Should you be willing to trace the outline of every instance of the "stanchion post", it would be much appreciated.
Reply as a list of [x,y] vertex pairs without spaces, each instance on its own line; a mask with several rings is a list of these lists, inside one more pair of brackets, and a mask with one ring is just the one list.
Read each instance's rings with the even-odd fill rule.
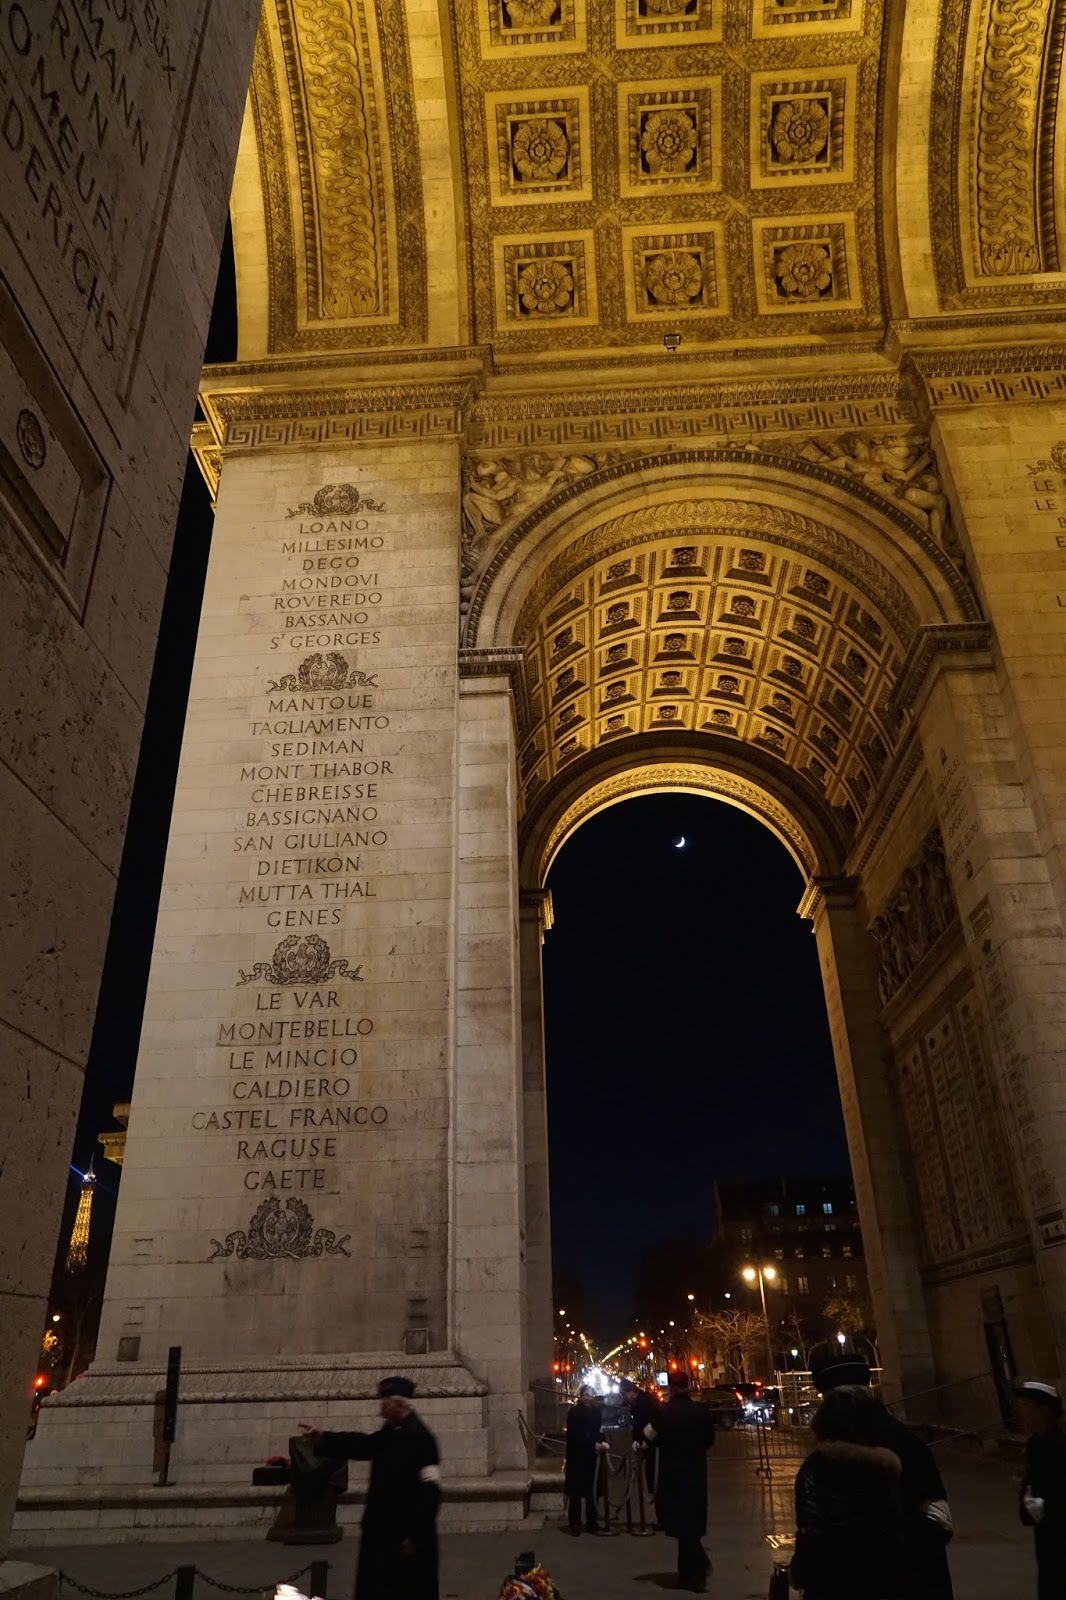
[[175,1571],[175,1600],[193,1600],[196,1570],[195,1565],[181,1565]]
[[310,1594],[313,1600],[326,1600],[329,1566],[329,1562],[324,1559],[316,1559],[311,1563],[310,1576]]
[[167,1370],[164,1394],[161,1437],[163,1449],[159,1486],[169,1486],[169,1472],[171,1452],[176,1435],[177,1412],[179,1393],[182,1346],[169,1347]]
[[644,1490],[645,1457],[637,1452],[634,1458],[634,1473],[637,1486],[639,1525],[635,1530],[630,1529],[634,1536],[641,1537],[653,1536],[653,1531],[647,1527],[646,1508]]

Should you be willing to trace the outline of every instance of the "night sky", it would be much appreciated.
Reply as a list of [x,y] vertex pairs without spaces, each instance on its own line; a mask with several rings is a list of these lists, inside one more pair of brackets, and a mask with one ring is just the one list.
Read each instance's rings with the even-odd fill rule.
[[[632,1262],[639,1250],[678,1233],[708,1236],[715,1178],[847,1173],[848,1164],[813,933],[795,914],[803,879],[787,851],[761,824],[723,803],[691,795],[636,797],[595,816],[563,847],[550,873],[556,922],[544,945],[549,1127],[555,1264],[585,1284],[602,1309],[596,1325],[610,1330],[630,1315]],[[183,497],[62,1228],[60,1251],[71,1227],[81,1171],[98,1150],[96,1135],[113,1124],[110,1105],[131,1091],[192,659],[211,535],[211,501],[191,459]],[[228,232],[206,360],[223,362],[236,356],[235,276]],[[105,1248],[113,1218],[118,1169],[98,1158],[95,1246]]]
[[545,938],[544,959],[554,1265],[588,1285],[605,1315],[597,1327],[619,1329],[631,1312],[631,1262],[640,1249],[676,1234],[710,1235],[715,1179],[848,1174],[849,1167],[813,931],[795,912],[804,882],[789,853],[764,825],[729,805],[697,795],[638,796],[593,816],[563,847],[549,874],[556,924]]

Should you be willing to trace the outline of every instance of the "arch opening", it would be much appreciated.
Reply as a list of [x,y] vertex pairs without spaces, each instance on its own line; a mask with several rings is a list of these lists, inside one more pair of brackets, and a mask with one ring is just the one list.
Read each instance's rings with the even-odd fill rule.
[[[712,790],[672,784],[666,772],[654,771],[655,790],[643,788],[640,768],[605,802],[595,789],[544,862],[555,921],[543,944],[546,1068],[557,1340],[566,1345],[568,1325],[586,1290],[582,1327],[598,1352],[650,1325],[667,1333],[643,1359],[650,1378],[673,1360],[704,1359],[706,1383],[732,1377],[736,1353],[718,1347],[712,1324],[694,1320],[691,1305],[713,1319],[736,1307],[753,1335],[758,1308],[740,1273],[754,1259],[774,1270],[766,1311],[776,1371],[803,1365],[791,1352],[835,1338],[840,1301],[867,1308],[868,1290],[818,956],[810,925],[795,915],[806,872],[789,845],[765,817]],[[602,1206],[604,1164],[635,1202],[622,1229],[596,1230],[586,1225]],[[767,1340],[760,1336],[745,1354],[751,1377],[763,1376]],[[796,1205],[811,1211],[811,1233],[797,1232]],[[790,1211],[783,1230],[769,1218],[785,1196]],[[590,1136],[600,1153],[587,1160]]]

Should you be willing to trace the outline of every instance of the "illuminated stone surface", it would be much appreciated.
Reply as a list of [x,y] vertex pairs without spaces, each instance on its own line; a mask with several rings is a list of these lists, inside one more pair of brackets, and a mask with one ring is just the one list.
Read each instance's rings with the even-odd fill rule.
[[192,0],[85,6],[60,0],[55,4],[5,4],[0,15],[0,186],[4,195],[0,253],[0,663],[5,689],[0,717],[0,871],[5,885],[0,970],[0,1087],[7,1131],[0,1166],[0,1348],[0,1561],[3,1557],[25,1439],[32,1383],[153,658],[198,372],[203,353],[254,34],[253,0]]
[[[174,1461],[191,1481],[240,1482],[315,1394],[344,1409],[387,1367],[422,1361],[450,1472],[489,1474],[522,1462],[517,1413],[551,1360],[539,942],[551,919],[543,881],[559,844],[592,811],[647,789],[704,791],[761,816],[801,864],[818,945],[888,1382],[911,1393],[973,1377],[1005,1325],[1019,1369],[1055,1374],[1066,1355],[1066,1122],[1061,1024],[1066,1011],[1063,552],[1066,535],[1065,236],[1057,125],[1062,41],[1045,0],[1025,0],[1003,60],[993,10],[930,0],[751,5],[458,0],[449,27],[422,0],[266,0],[232,199],[240,305],[240,362],[206,372],[194,446],[219,504],[97,1365],[71,1395],[44,1412],[25,1484],[151,1481],[150,1403],[170,1343],[183,1344],[191,1389]],[[21,1005],[58,1049],[72,1024],[24,978]],[[321,1058],[288,1059],[305,1019],[372,1029],[305,1035]],[[94,756],[124,716],[103,697]],[[51,493],[67,505],[71,470],[61,458]],[[278,1111],[276,1126],[234,1112]]]

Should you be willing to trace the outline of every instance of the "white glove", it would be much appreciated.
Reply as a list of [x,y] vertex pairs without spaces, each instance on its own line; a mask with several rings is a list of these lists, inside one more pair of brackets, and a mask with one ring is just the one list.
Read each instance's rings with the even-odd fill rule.
[[1035,1525],[1043,1521],[1045,1514],[1045,1503],[1044,1499],[1032,1496],[1028,1486],[1023,1494],[1023,1505],[1029,1518]]
[[926,1501],[922,1507],[922,1514],[950,1536],[953,1531],[953,1525],[949,1506],[946,1500]]

